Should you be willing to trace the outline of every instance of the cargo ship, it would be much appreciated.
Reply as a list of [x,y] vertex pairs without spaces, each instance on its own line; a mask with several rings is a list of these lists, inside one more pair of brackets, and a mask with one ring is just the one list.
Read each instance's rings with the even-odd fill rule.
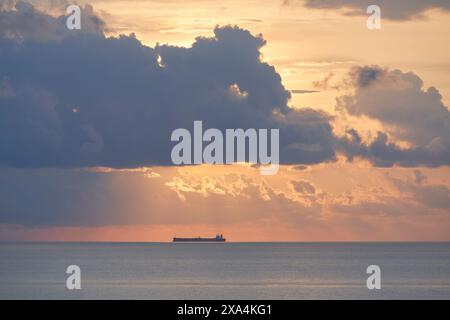
[[225,242],[226,240],[221,233],[220,235],[216,235],[216,237],[212,238],[204,238],[200,237],[192,238],[179,238],[175,237],[173,238],[173,242]]

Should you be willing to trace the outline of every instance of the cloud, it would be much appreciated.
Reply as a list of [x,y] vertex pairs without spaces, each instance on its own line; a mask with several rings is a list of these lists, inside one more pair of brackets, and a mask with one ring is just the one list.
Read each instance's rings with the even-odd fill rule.
[[[381,7],[382,17],[391,20],[407,20],[423,18],[428,10],[435,9],[439,9],[445,11],[450,11],[450,2],[446,0],[413,0],[403,1],[379,0],[374,3],[373,1],[365,0],[304,0],[303,2],[305,7],[317,9],[335,10],[344,9],[345,15],[367,15],[366,10],[369,5],[376,4]],[[290,4],[289,0],[284,3]]]
[[308,170],[308,166],[302,165],[297,165],[290,168],[292,170],[301,171]]
[[[314,229],[314,239],[342,240],[375,239],[448,239],[449,187],[430,178],[430,183],[417,184],[414,180],[414,170],[404,169],[389,170],[389,176],[384,169],[367,168],[356,170],[352,164],[336,164],[329,166],[313,166],[314,173],[302,171],[295,172],[286,167],[281,168],[279,175],[268,178],[259,176],[246,166],[215,166],[213,171],[209,166],[182,168],[161,167],[157,169],[159,178],[149,178],[148,174],[155,173],[153,168],[120,169],[102,168],[70,169],[22,169],[0,168],[0,238],[8,239],[7,225],[28,229],[55,227],[78,227],[89,234],[92,227],[113,226],[127,226],[132,230],[141,226],[171,226],[171,231],[164,236],[169,237],[179,228],[205,231],[199,225],[220,229],[240,227],[246,225],[259,231],[262,226],[283,230],[278,235],[292,228],[302,234],[309,229]],[[433,175],[442,174],[442,169],[426,170]],[[291,181],[299,182],[299,192],[295,191]],[[335,186],[329,181],[340,181]],[[48,230],[49,240],[53,232]]]
[[316,93],[320,91],[314,90],[307,90],[299,89],[295,89],[290,91],[293,94],[303,94]]
[[427,177],[419,170],[415,170],[414,172],[415,178],[415,183],[418,184],[422,184],[422,183],[427,181]]
[[[260,48],[266,44],[264,39],[238,27],[216,27],[213,37],[198,37],[190,48],[161,45],[152,48],[142,45],[133,35],[107,39],[101,32],[81,32],[64,30],[63,17],[55,18],[38,11],[29,5],[12,12],[2,12],[4,22],[0,39],[0,78],[2,85],[0,100],[0,164],[15,167],[76,167],[91,166],[136,167],[147,165],[171,165],[170,154],[171,149],[170,134],[176,128],[192,128],[193,120],[202,120],[205,128],[280,128],[280,159],[286,163],[314,163],[334,160],[333,134],[329,115],[312,109],[292,109],[287,105],[291,95],[284,87],[274,67],[260,60]],[[34,32],[33,24],[42,26],[42,32]],[[26,21],[28,11],[34,18]],[[92,12],[92,8],[85,6],[84,11]],[[21,28],[26,23],[31,24],[29,28]]]
[[373,83],[378,80],[384,75],[385,75],[386,71],[376,66],[365,66],[361,67],[354,67],[349,73],[350,79],[353,85],[358,88],[363,88],[367,87]]
[[448,213],[450,206],[450,190],[447,185],[437,184],[425,184],[422,182],[426,180],[426,176],[420,174],[421,180],[417,181],[417,170],[415,174],[416,181],[413,182],[396,178],[394,177],[388,176],[389,181],[399,190],[404,193],[409,194],[414,201],[420,203],[425,209],[425,213],[429,213],[433,209],[440,209],[444,210]]
[[314,81],[312,84],[315,89],[320,89],[325,90],[330,88],[330,82],[333,77],[334,77],[334,73],[330,72],[323,80],[318,81]]
[[349,139],[343,143],[344,152],[352,157],[357,155],[369,159],[378,165],[387,166],[398,164],[405,166],[416,166],[420,165],[433,166],[446,165],[450,164],[450,113],[447,107],[443,104],[441,96],[436,88],[432,87],[427,89],[423,88],[423,82],[415,73],[383,69],[377,66],[367,66],[363,67],[355,67],[349,74],[348,84],[354,89],[354,93],[337,98],[337,110],[357,118],[367,117],[380,123],[385,131],[377,133],[376,138],[369,143],[364,143],[356,130],[352,129],[348,131]]
[[[44,13],[35,9],[33,5],[24,1],[0,1],[0,29],[0,38],[11,39],[22,41],[51,41],[60,40],[75,33],[67,29],[66,24],[66,16],[62,15],[55,17]],[[81,21],[82,29],[75,31],[78,34],[82,33],[103,34],[105,27],[104,21],[94,12],[93,7],[88,4],[81,8]]]
[[[121,225],[149,225],[168,224],[175,225],[218,224],[230,225],[244,223],[258,223],[269,221],[286,224],[300,224],[308,220],[316,220],[320,211],[320,204],[316,203],[306,204],[293,198],[288,194],[271,186],[265,182],[254,180],[254,176],[232,173],[209,175],[194,174],[190,171],[178,173],[176,168],[163,168],[164,173],[156,179],[149,179],[147,169],[137,170],[37,169],[24,170],[20,169],[0,168],[0,193],[2,197],[0,204],[0,225],[7,224],[33,227],[58,226],[62,227],[73,226],[79,227]],[[240,169],[234,166],[226,171]]]
[[[336,241],[393,239],[404,240],[448,240],[448,208],[427,207],[413,192],[396,187],[392,182],[374,187],[369,181],[389,178],[383,169],[364,168],[367,181],[360,181],[352,165],[346,164],[347,169],[335,167],[343,179],[337,192],[322,182],[314,181],[315,194],[298,194],[286,182],[286,178],[313,183],[301,171],[297,174],[287,171],[284,177],[263,178],[242,166],[223,166],[221,173],[202,166],[191,168],[157,168],[161,176],[157,179],[148,179],[144,173],[149,169],[82,169],[34,169],[30,170],[0,169],[0,189],[3,197],[0,203],[0,238],[14,240],[8,234],[8,225],[24,230],[46,229],[47,236],[36,239],[58,239],[51,227],[77,227],[83,234],[76,240],[85,240],[85,233],[95,241],[92,227],[127,226],[131,234],[143,226],[158,228],[165,226],[170,228],[158,242],[190,228],[195,235],[204,233],[211,229],[223,230],[228,235],[230,229],[248,226],[249,230],[259,230],[262,236],[269,234],[276,239],[273,233],[262,232],[264,225],[279,237],[293,229],[299,231],[289,238],[293,241],[310,230],[305,240],[310,239]],[[398,169],[394,174],[399,175],[402,183],[413,185],[413,170]],[[329,173],[330,166],[314,166],[314,170],[322,170],[327,180],[334,178],[336,173]],[[126,239],[121,230],[115,230],[110,239],[122,236]],[[352,187],[350,181],[357,180],[358,187]],[[321,188],[325,188],[323,197],[319,197]],[[433,182],[425,186],[440,185]],[[440,202],[440,207],[444,206],[446,202]],[[410,173],[405,179],[404,172]]]
[[[325,112],[307,108],[293,108],[288,105],[291,95],[273,66],[261,61],[261,48],[267,43],[261,35],[252,35],[249,31],[230,26],[215,27],[213,37],[198,37],[190,48],[167,45],[145,46],[132,35],[107,38],[103,33],[105,26],[97,17],[80,32],[65,30],[64,17],[53,17],[39,11],[30,5],[19,2],[15,11],[1,11],[0,59],[0,165],[20,168],[101,166],[105,167],[128,168],[157,165],[172,165],[170,134],[177,128],[192,129],[194,120],[202,120],[204,128],[217,128],[222,131],[228,128],[280,128],[280,160],[282,164],[309,164],[336,161],[338,151],[350,158],[363,157],[380,166],[402,165],[407,166],[425,165],[430,166],[448,165],[450,159],[448,113],[437,90],[433,87],[424,91],[419,77],[411,73],[384,70],[378,67],[361,67],[351,70],[349,83],[355,90],[355,95],[340,97],[338,108],[354,117],[369,117],[383,122],[386,132],[380,132],[370,144],[363,142],[356,130],[350,129],[346,137],[336,137],[331,124],[334,118]],[[406,140],[412,147],[402,149],[390,139]],[[82,11],[89,17],[96,17],[92,7],[86,6]]]
[[[429,221],[449,216],[450,200],[450,190],[448,186],[443,184],[431,184],[425,183],[427,177],[417,170],[413,170],[412,177],[401,178],[395,177],[390,173],[383,173],[387,183],[382,188],[378,187],[370,190],[366,190],[353,191],[347,195],[331,199],[330,209],[336,214],[342,213],[350,216],[369,217],[381,217],[385,219],[410,221],[424,219]],[[417,179],[418,174],[420,178],[418,183]]]
[[379,199],[365,199],[353,204],[341,204],[339,203],[331,205],[331,209],[336,213],[342,213],[352,217],[361,216],[374,218],[375,217],[384,217],[390,219],[395,219],[407,215],[411,216],[414,215],[418,216],[423,212],[423,208],[401,198],[386,197]]
[[297,181],[292,180],[291,183],[295,191],[299,193],[306,194],[314,194],[316,193],[316,189],[315,188],[312,184],[307,181],[303,180]]

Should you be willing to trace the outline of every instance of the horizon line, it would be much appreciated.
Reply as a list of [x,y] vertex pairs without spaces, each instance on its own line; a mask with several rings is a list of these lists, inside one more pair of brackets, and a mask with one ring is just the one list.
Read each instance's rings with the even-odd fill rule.
[[[281,243],[288,243],[319,244],[339,243],[364,244],[379,244],[386,243],[384,244],[395,243],[450,243],[450,240],[385,240],[343,241],[270,241],[227,241],[225,242],[218,242],[217,243],[224,244],[231,243],[235,244],[244,243]],[[17,241],[0,241],[0,245],[5,244],[125,244],[157,244],[190,243],[201,244],[216,243],[216,242],[184,242],[162,241],[82,241],[84,240],[76,241],[72,241],[56,240],[46,241],[38,240],[34,241],[24,240],[19,240]]]

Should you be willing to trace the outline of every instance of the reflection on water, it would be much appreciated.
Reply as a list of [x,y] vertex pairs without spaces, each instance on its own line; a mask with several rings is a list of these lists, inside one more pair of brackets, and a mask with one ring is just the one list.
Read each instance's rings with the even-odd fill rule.
[[[410,299],[414,298],[433,299],[450,299],[450,243],[85,243],[81,244],[45,243],[35,244],[24,243],[20,244],[0,244],[0,298],[51,299],[217,299]],[[366,267],[372,264],[380,265],[382,274],[382,290],[367,290],[366,285]],[[81,267],[81,290],[68,291],[65,286],[67,266],[73,264]]]

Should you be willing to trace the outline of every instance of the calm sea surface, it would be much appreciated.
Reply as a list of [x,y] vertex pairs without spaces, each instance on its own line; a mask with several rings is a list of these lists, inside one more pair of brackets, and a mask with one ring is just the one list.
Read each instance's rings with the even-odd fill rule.
[[[5,299],[225,299],[450,299],[450,243],[197,243],[42,243],[38,244],[24,243],[20,244],[2,243],[0,247],[0,298]],[[66,290],[66,267],[73,264],[81,267],[81,290]],[[366,286],[366,267],[373,264],[381,267],[381,290],[368,290]]]

